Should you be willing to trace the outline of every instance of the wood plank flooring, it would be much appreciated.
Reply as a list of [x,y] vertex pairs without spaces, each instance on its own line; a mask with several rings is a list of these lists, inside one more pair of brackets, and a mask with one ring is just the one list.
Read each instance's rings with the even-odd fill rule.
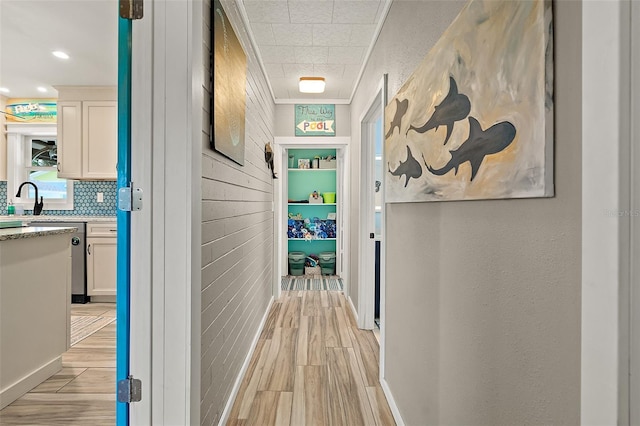
[[[115,321],[111,323],[73,345],[62,357],[63,366],[62,370],[11,404],[0,411],[0,425],[88,425],[95,426],[115,424]],[[115,303],[91,303],[87,304],[72,304],[71,315],[80,316],[115,317]]]
[[378,380],[378,343],[373,332],[358,329],[343,294],[337,291],[283,291],[281,298],[273,304],[251,361],[231,411],[228,426],[266,426],[270,425],[285,426],[389,426],[396,425]]
[[[358,329],[344,296],[339,291],[288,291],[273,305],[231,412],[228,425],[283,426],[390,426],[396,425],[378,381],[378,343],[372,332]],[[0,425],[115,425],[115,321],[76,344],[63,355],[63,369],[0,412]],[[115,316],[115,304],[72,305],[72,315],[101,316]]]

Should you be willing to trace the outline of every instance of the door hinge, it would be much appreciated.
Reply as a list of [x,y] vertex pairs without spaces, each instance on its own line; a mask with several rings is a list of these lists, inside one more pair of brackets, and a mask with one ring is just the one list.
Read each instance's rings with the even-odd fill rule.
[[125,379],[118,381],[117,392],[117,396],[118,402],[128,403],[135,402],[140,402],[142,398],[142,384],[140,379],[135,379],[130,374],[127,379]]
[[142,209],[143,203],[143,192],[141,188],[124,187],[119,189],[118,194],[118,209],[124,211],[138,211]]
[[143,0],[120,0],[119,5],[120,17],[124,19],[135,20],[143,18]]

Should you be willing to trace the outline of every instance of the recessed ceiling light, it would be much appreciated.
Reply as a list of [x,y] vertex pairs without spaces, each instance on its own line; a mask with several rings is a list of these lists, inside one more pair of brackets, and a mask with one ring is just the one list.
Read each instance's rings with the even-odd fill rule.
[[300,77],[299,84],[299,91],[302,93],[323,93],[325,89],[325,79],[322,77]]
[[57,57],[63,59],[69,59],[69,55],[62,51],[53,51],[52,54]]
[[0,92],[5,93],[9,93],[10,91],[9,89],[4,87],[0,87]]
[[37,89],[39,92],[43,92],[41,93],[47,92],[47,89],[45,87],[39,86],[41,87],[37,87]]

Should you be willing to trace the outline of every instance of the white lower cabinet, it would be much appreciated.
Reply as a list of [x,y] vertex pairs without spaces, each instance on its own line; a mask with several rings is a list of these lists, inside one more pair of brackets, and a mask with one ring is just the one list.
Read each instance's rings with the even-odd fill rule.
[[116,296],[116,290],[117,231],[116,223],[106,222],[102,223],[88,223],[86,243],[87,251],[87,292],[88,296]]

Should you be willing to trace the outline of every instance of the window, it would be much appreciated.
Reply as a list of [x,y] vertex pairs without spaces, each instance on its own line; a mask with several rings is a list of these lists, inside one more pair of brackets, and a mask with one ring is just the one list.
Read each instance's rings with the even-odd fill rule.
[[[47,199],[58,200],[67,198],[67,180],[58,178],[57,173],[57,141],[52,138],[30,137],[26,144],[32,148],[24,151],[27,155],[25,163],[26,175],[28,180],[36,184],[39,190],[39,195]],[[35,199],[35,190],[32,185],[28,185],[29,190],[28,195],[29,199]]]
[[57,177],[57,143],[55,126],[44,126],[35,130],[27,128],[8,129],[8,179],[7,202],[12,201],[17,206],[21,206],[26,210],[32,210],[35,200],[35,188],[31,185],[23,186],[20,198],[15,197],[18,188],[22,182],[30,181],[38,187],[38,196],[44,199],[44,210],[73,210],[73,181]]

